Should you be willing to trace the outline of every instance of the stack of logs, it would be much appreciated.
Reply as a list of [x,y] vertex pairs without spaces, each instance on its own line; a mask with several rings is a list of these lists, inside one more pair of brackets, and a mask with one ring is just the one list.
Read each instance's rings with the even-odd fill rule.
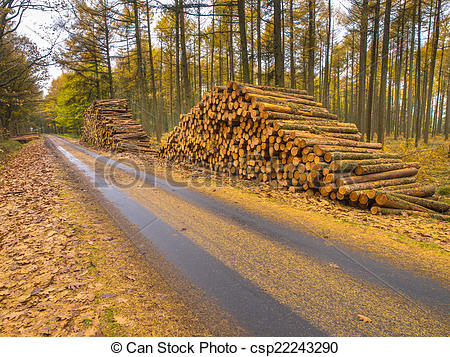
[[187,161],[215,171],[225,172],[244,178],[267,182],[274,186],[287,188],[292,192],[304,191],[309,195],[320,195],[371,210],[373,214],[398,213],[428,214],[445,213],[449,206],[436,201],[433,196],[435,187],[416,183],[416,175],[420,166],[417,162],[403,162],[399,156],[383,151],[381,144],[362,142],[360,134],[355,124],[339,122],[338,118],[302,90],[244,84],[230,81],[227,86],[217,87],[204,95],[202,100],[187,113],[180,116],[180,123],[169,135],[167,141],[160,149],[159,156],[176,161]]
[[94,146],[110,150],[117,151],[146,152],[154,152],[153,146],[150,139],[138,122],[134,120],[126,99],[120,99],[116,100],[97,100],[84,112],[84,125],[82,129],[82,141]]

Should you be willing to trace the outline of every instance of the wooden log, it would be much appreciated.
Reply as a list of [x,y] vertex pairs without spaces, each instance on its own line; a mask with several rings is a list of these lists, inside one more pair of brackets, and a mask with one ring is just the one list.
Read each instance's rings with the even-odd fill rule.
[[450,215],[444,215],[431,212],[426,212],[410,210],[390,208],[381,207],[373,205],[370,210],[372,214],[377,215],[393,215],[414,216],[431,217],[440,220],[450,222]]
[[390,193],[389,194],[404,200],[424,207],[438,212],[440,213],[444,213],[448,211],[449,207],[447,204],[433,200],[424,198],[407,195],[396,193],[395,191]]
[[411,162],[407,163],[391,163],[387,164],[367,165],[361,165],[356,167],[355,170],[356,175],[365,175],[375,173],[388,171],[400,169],[405,168],[415,168],[419,169],[420,167],[420,163],[416,162]]
[[378,206],[382,207],[402,209],[408,210],[412,210],[426,212],[434,212],[429,209],[419,205],[405,200],[400,198],[394,194],[380,191],[377,192],[375,200]]
[[345,177],[337,179],[336,183],[338,186],[355,184],[364,182],[375,181],[405,177],[414,176],[418,173],[418,170],[413,167],[408,168],[377,173],[359,176],[353,176]]
[[378,188],[386,186],[393,186],[400,185],[408,183],[412,183],[416,181],[416,177],[404,177],[402,178],[390,179],[378,181],[367,182],[350,185],[342,186],[339,187],[338,192],[344,195],[348,195],[353,191],[358,191],[371,189]]
[[376,159],[354,160],[338,160],[330,162],[330,169],[335,172],[340,171],[342,172],[353,171],[360,165],[374,165],[388,163],[400,163],[403,161],[400,159],[380,158],[382,159]]
[[417,184],[406,185],[394,187],[387,187],[383,188],[384,191],[389,192],[393,192],[401,194],[404,194],[417,197],[427,197],[432,196],[435,192],[437,185],[432,184],[430,185],[426,185],[422,183],[415,183]]

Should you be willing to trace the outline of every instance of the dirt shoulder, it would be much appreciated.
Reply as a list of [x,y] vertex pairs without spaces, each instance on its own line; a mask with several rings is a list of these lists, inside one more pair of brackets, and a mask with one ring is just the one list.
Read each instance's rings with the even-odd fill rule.
[[40,140],[25,146],[6,163],[0,174],[0,335],[5,336],[180,336],[210,335],[209,331],[200,321],[197,315],[187,307],[179,294],[170,288],[158,272],[142,257],[134,246],[97,202],[77,184],[69,179],[66,172]]

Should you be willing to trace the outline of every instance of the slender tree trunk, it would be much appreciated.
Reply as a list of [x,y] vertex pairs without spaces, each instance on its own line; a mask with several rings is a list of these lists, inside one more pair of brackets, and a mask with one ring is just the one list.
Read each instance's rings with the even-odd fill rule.
[[253,85],[254,81],[254,7],[253,0],[251,0],[250,4],[251,8],[250,9],[251,14],[250,25],[251,23],[250,38],[251,43],[250,47],[251,49],[250,60],[250,81]]
[[448,136],[450,129],[450,72],[448,72],[447,89],[447,95],[446,112],[446,116],[444,132],[445,140],[448,140]]
[[349,68],[348,51],[346,54],[346,69],[345,88],[345,98],[344,107],[345,105],[344,111],[345,115],[344,116],[344,122],[348,122],[348,80]]
[[281,27],[281,7],[280,0],[273,0],[274,12],[274,35],[273,39],[274,41],[274,45],[275,69],[275,85],[277,86],[284,87],[284,58],[282,50]]
[[358,106],[358,112],[356,120],[356,123],[361,130],[361,128],[364,122],[365,103],[366,73],[367,40],[368,24],[368,0],[363,0],[361,14],[360,46],[359,71],[359,83]]
[[[441,79],[442,79],[442,73],[443,57],[445,49],[445,41],[443,41],[441,52],[440,65],[438,81],[438,92],[437,96],[436,105],[439,106],[439,112],[437,109],[435,115],[433,136],[440,133],[441,127],[442,114],[443,106],[443,102],[444,96]],[[440,98],[440,102],[439,104],[439,100]]]
[[202,80],[201,61],[201,47],[202,49],[201,42],[201,31],[200,22],[201,14],[201,10],[200,1],[198,4],[197,30],[198,34],[198,88],[199,100],[203,99],[202,98]]
[[326,39],[325,62],[324,74],[323,85],[323,105],[328,108],[330,106],[329,99],[330,75],[330,66],[331,68],[330,58],[331,24],[332,19],[331,14],[331,0],[328,0],[328,13],[327,32]]
[[229,68],[230,80],[234,81],[235,76],[234,67],[234,57],[233,36],[233,8],[231,5],[229,8],[230,12],[229,31]]
[[420,48],[421,38],[421,0],[418,0],[418,16],[417,14],[418,30],[417,32],[418,36],[418,46],[416,62],[416,84],[415,107],[414,111],[415,121],[416,134],[415,139],[415,146],[418,147],[420,137],[421,125],[420,121],[421,91],[420,79],[421,77],[421,52]]
[[409,137],[413,135],[411,134],[412,118],[412,113],[413,101],[414,103],[412,88],[413,90],[413,85],[412,81],[414,72],[413,64],[415,43],[415,32],[416,16],[416,12],[417,0],[414,0],[413,11],[413,20],[411,30],[411,35],[412,33],[410,45],[409,66],[408,91],[407,101],[408,100],[407,112],[406,119],[407,117],[406,130],[406,142],[408,142]]
[[145,119],[143,118],[147,116],[148,102],[146,92],[147,94],[145,79],[145,73],[143,65],[143,61],[141,43],[141,37],[139,23],[139,8],[136,0],[134,0],[133,3],[134,20],[135,32],[136,47],[137,67],[137,71],[138,85],[140,98],[140,107],[141,121],[147,124]]
[[385,120],[386,100],[386,82],[388,66],[389,42],[390,21],[391,5],[391,0],[386,0],[385,16],[384,23],[383,36],[382,59],[380,86],[379,108],[378,119],[378,142],[384,143]]
[[109,97],[112,98],[114,97],[114,92],[113,81],[112,70],[110,50],[110,30],[108,20],[108,11],[107,2],[103,1],[102,3],[103,7],[102,11],[103,11],[104,32],[105,34],[105,48],[107,64],[108,75]]
[[211,45],[211,49],[210,68],[210,89],[212,90],[214,86],[214,61],[215,41],[215,1],[213,0],[212,3],[213,7],[212,12],[212,28]]
[[404,137],[406,137],[407,125],[406,120],[407,96],[408,82],[407,84],[408,75],[409,52],[410,53],[408,46],[409,44],[409,31],[407,31],[406,43],[407,45],[406,51],[405,66],[403,81],[403,92],[401,105],[401,109],[400,120],[402,124],[402,132]]
[[293,0],[290,0],[289,6],[289,10],[290,22],[289,20],[290,28],[290,42],[289,40],[290,48],[290,82],[291,88],[296,88],[295,68],[294,55],[294,26],[293,5]]
[[374,27],[372,43],[371,50],[371,62],[369,82],[368,89],[367,110],[366,114],[367,122],[365,130],[366,136],[366,140],[369,141],[372,135],[371,131],[372,125],[372,112],[373,96],[375,77],[377,72],[378,62],[378,40],[379,24],[379,20],[380,0],[377,0],[375,6]]
[[402,68],[403,58],[404,33],[404,24],[406,4],[406,0],[404,0],[403,9],[402,14],[403,14],[402,18],[400,36],[400,46],[398,50],[398,60],[396,64],[395,83],[395,97],[394,120],[394,127],[395,125],[394,137],[395,141],[397,139],[400,133],[400,81]]
[[238,10],[239,29],[240,39],[241,64],[243,72],[243,80],[246,84],[250,82],[249,68],[248,61],[247,38],[246,26],[245,7],[245,0],[237,0]]
[[[315,51],[315,0],[309,0],[308,3],[308,63],[308,76],[307,91],[309,95],[314,95],[314,83]],[[324,105],[326,108],[326,101]]]
[[351,57],[351,82],[350,80],[351,86],[351,94],[350,117],[350,121],[354,123],[356,122],[355,117],[355,109],[354,90],[354,34],[352,31],[352,38]]
[[421,86],[422,84],[421,93],[422,97],[420,101],[421,102],[420,106],[419,117],[420,129],[419,133],[424,132],[425,115],[425,111],[427,100],[428,76],[428,68],[429,62],[428,57],[429,51],[429,47],[431,32],[432,16],[432,12],[434,0],[431,1],[429,19],[428,24],[427,39],[425,43],[424,60],[423,59],[424,67],[425,68],[421,68],[421,73],[423,73],[421,80]]
[[262,86],[262,54],[261,33],[261,0],[257,0],[257,17],[256,21],[257,41],[257,52],[258,72],[258,84]]
[[393,60],[394,54],[392,50],[391,60],[391,64],[388,67],[388,84],[386,112],[386,116],[387,130],[384,131],[390,135],[391,135],[393,130],[394,130],[394,125],[392,115],[392,84],[393,70],[394,64],[393,66],[394,58]]
[[180,11],[179,4],[178,0],[174,0],[176,1],[175,18],[176,26],[175,24],[176,35],[175,33],[176,41],[175,39],[176,45],[176,93],[177,99],[176,103],[177,115],[178,117],[180,115],[182,111],[181,102],[181,91],[180,68],[180,55],[179,51],[180,47],[180,36],[179,29]]
[[[169,95],[170,107],[170,124],[169,129],[172,129],[174,123],[173,112],[173,54],[171,51],[169,54],[169,66],[170,86],[170,91]],[[174,42],[170,42],[171,47],[172,49],[173,43]]]
[[439,24],[441,4],[441,0],[438,0],[437,5],[436,12],[435,25],[434,23],[435,28],[433,32],[433,38],[431,59],[429,75],[429,84],[427,96],[427,103],[424,132],[424,140],[425,144],[428,144],[429,130],[431,114],[432,101],[434,78],[434,74],[437,52],[438,43],[439,39]]
[[148,0],[146,0],[146,10],[147,26],[148,44],[149,58],[150,74],[150,78],[152,98],[152,114],[155,119],[155,131],[157,140],[159,143],[161,136],[162,132],[161,123],[159,119],[157,104],[157,102],[155,76],[153,57],[152,48],[151,34],[150,17],[150,13],[148,4]]
[[184,11],[183,0],[179,0],[180,8],[180,33],[181,55],[181,71],[183,80],[185,101],[184,102],[184,111],[188,110],[192,103],[192,92],[190,83],[189,78],[189,72],[187,56],[186,45],[185,26]]

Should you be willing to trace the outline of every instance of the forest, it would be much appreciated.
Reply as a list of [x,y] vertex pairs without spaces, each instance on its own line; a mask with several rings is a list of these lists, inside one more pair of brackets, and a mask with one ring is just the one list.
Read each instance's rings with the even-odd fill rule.
[[[315,0],[264,0],[156,1],[142,0],[54,1],[2,0],[0,7],[0,134],[15,134],[32,130],[80,135],[83,111],[96,99],[127,98],[132,105],[134,115],[140,120],[146,131],[159,140],[178,123],[180,114],[188,111],[207,91],[231,81],[304,89],[344,122],[355,123],[364,136],[364,140],[384,143],[386,137],[405,140],[416,145],[438,135],[444,135],[447,141],[450,127],[449,99],[450,95],[449,2],[445,0],[352,0],[343,2]],[[28,11],[39,11],[59,14],[51,25],[59,35],[59,42],[44,51],[26,37],[18,33],[22,16]],[[49,66],[59,66],[64,71],[45,88]]]

